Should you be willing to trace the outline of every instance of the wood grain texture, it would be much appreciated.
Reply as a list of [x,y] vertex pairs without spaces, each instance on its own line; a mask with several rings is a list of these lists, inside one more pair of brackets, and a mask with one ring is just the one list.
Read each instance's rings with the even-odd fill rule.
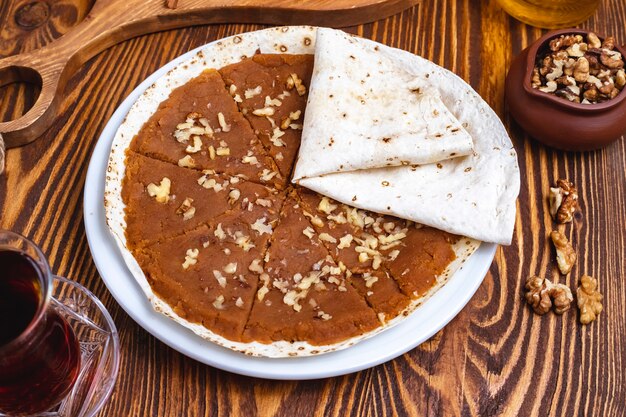
[[[505,112],[503,94],[505,74],[512,58],[544,32],[512,20],[492,0],[422,0],[419,5],[393,17],[346,30],[423,56],[459,74],[479,91],[505,122],[518,152],[522,181],[513,245],[498,249],[496,259],[479,290],[458,316],[432,339],[399,358],[368,370],[337,378],[299,382],[281,382],[242,377],[202,365],[165,346],[134,323],[109,295],[93,264],[84,232],[81,200],[88,160],[97,138],[114,110],[141,80],[173,58],[194,47],[225,36],[261,27],[253,25],[202,26],[148,35],[119,44],[88,62],[70,81],[66,108],[50,129],[30,146],[7,150],[7,174],[0,178],[0,227],[21,232],[41,245],[55,272],[81,282],[101,297],[119,327],[123,354],[118,384],[100,416],[367,416],[372,415],[467,416],[626,416],[626,287],[624,276],[626,269],[626,145],[624,138],[599,152],[569,153],[549,149],[529,139]],[[523,282],[529,274],[542,274],[574,288],[583,272],[598,278],[606,306],[597,323],[581,327],[574,309],[561,317],[551,314],[541,317],[534,315],[523,299]],[[559,177],[569,177],[579,188],[582,211],[564,231],[579,249],[579,261],[569,277],[559,277],[547,235],[553,227],[545,199],[547,188]],[[626,3],[604,0],[595,16],[580,26],[615,35],[622,44],[626,43]],[[4,55],[48,42],[66,28],[58,19],[16,46],[3,36],[0,50]],[[20,112],[33,101],[32,92],[12,87],[3,89],[0,112],[3,118]],[[0,4],[0,23],[11,22],[13,6],[21,0],[9,0]]]

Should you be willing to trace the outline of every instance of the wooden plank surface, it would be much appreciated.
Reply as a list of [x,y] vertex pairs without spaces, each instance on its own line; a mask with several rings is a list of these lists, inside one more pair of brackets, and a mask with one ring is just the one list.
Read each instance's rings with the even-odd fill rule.
[[[493,0],[424,0],[417,6],[399,15],[367,25],[347,28],[349,32],[417,53],[457,73],[479,91],[506,123],[519,155],[522,183],[513,245],[499,249],[494,264],[475,296],[450,325],[416,349],[386,364],[344,377],[302,382],[279,382],[239,376],[205,366],[170,349],[143,330],[114,301],[98,275],[88,248],[83,224],[82,193],[88,161],[99,134],[117,106],[142,79],[173,58],[194,47],[228,35],[259,28],[254,25],[203,26],[148,35],[118,45],[89,61],[70,82],[63,112],[49,131],[31,145],[7,151],[7,173],[0,178],[0,227],[23,233],[41,245],[55,272],[81,282],[98,295],[110,311],[120,331],[122,351],[121,371],[115,391],[99,416],[364,416],[368,415],[465,416],[620,416],[626,413],[626,217],[626,143],[623,139],[600,151],[578,154],[555,151],[531,141],[504,111],[503,83],[511,58],[544,32],[510,19]],[[546,238],[552,226],[545,199],[548,186],[560,177],[567,177],[579,187],[582,213],[566,231],[579,250],[579,260],[571,275],[558,281],[575,288],[577,278],[585,272],[598,278],[606,306],[597,323],[582,327],[574,310],[561,317],[551,314],[541,317],[534,315],[523,300],[523,282],[530,273],[557,278],[554,256]],[[15,23],[15,9],[31,0],[0,1],[0,57],[33,49],[68,31],[88,10],[88,0],[61,0],[50,3],[49,18],[41,27],[25,30]],[[626,43],[626,4],[622,1],[603,0],[595,16],[580,26],[616,36],[622,44]],[[34,91],[25,85],[2,88],[0,107],[2,121],[13,118],[34,102]]]

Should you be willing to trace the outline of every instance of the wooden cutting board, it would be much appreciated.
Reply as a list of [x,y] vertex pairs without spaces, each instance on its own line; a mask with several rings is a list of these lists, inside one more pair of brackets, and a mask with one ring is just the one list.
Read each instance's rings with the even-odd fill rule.
[[0,132],[8,148],[23,145],[33,141],[47,129],[55,118],[63,97],[66,83],[82,64],[97,54],[115,44],[143,34],[187,26],[217,23],[252,23],[282,25],[305,24],[334,27],[351,26],[384,18],[416,4],[420,0],[96,0],[91,10],[82,22],[60,38],[42,48],[29,53],[12,56],[0,60],[0,87],[15,82],[26,82],[38,84],[42,89],[34,105],[26,114],[15,120],[0,123]]

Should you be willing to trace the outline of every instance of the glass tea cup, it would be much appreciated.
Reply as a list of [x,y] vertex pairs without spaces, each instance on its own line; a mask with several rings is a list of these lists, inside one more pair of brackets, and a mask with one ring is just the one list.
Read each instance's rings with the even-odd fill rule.
[[38,247],[25,238],[12,232],[0,231],[0,412],[12,415],[28,415],[47,410],[60,402],[71,390],[79,374],[81,362],[80,346],[72,328],[64,318],[51,305],[52,275],[46,260]]
[[105,307],[88,289],[71,280],[51,274],[47,261],[38,247],[27,239],[15,233],[0,230],[0,416],[92,417],[100,410],[111,394],[117,377],[120,358],[119,338],[114,322]]

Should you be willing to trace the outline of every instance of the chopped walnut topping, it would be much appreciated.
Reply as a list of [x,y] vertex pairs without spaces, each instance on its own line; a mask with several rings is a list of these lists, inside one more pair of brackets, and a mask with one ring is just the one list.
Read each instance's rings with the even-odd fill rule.
[[253,156],[252,151],[249,151],[247,155],[242,158],[242,162],[245,163],[249,164],[254,165],[258,164],[258,160],[256,156]]
[[328,215],[332,213],[338,206],[334,204],[330,203],[330,201],[327,197],[323,197],[320,202],[318,206],[318,210],[323,212]]
[[345,235],[339,239],[339,245],[336,247],[339,249],[349,248],[353,240],[353,236],[351,234],[347,234]]
[[575,263],[576,259],[576,254],[572,246],[569,242],[566,236],[556,230],[551,232],[550,236],[555,247],[557,256],[557,264],[561,273],[566,276],[571,270]]
[[251,228],[259,233],[259,235],[268,234],[272,235],[272,226],[268,224],[266,224],[267,219],[268,218],[264,217],[256,220],[254,224],[251,225]]
[[184,221],[188,220],[194,217],[196,211],[195,207],[192,206],[193,200],[194,199],[189,198],[185,198],[180,207],[176,210],[176,214],[182,215]]
[[551,282],[543,278],[536,276],[532,276],[527,279],[525,286],[527,290],[525,297],[528,304],[530,304],[536,314],[542,315],[548,312],[552,306],[550,295]]
[[299,96],[302,96],[306,94],[306,88],[303,84],[301,79],[294,73],[292,73],[287,79],[286,86],[288,91],[295,87],[297,92]]
[[185,122],[177,125],[174,134],[176,140],[181,143],[186,143],[191,138],[202,136],[212,137],[214,132],[210,126],[207,119],[200,114],[195,112],[187,115]]
[[187,249],[186,254],[184,262],[182,265],[183,269],[187,270],[191,265],[195,265],[197,263],[197,259],[199,254],[199,250],[197,248],[195,249]]
[[592,277],[584,274],[581,278],[581,283],[577,290],[577,303],[580,313],[580,322],[583,324],[588,324],[595,320],[602,311],[603,309],[602,303],[603,299],[603,295],[597,290],[597,280]]
[[337,241],[334,237],[327,233],[321,233],[319,236],[320,240],[332,243],[336,243]]
[[226,147],[221,147],[221,146],[216,149],[216,155],[221,156],[229,156],[230,154],[230,148]]
[[378,277],[370,274],[371,273],[366,273],[363,275],[364,281],[365,279],[365,284],[367,288],[372,288],[373,285],[378,281]]
[[254,203],[260,206],[268,208],[272,206],[272,201],[267,199],[257,198]]
[[359,212],[356,208],[351,208],[347,206],[345,206],[346,215],[347,219],[350,224],[359,228],[362,229],[365,227],[364,216],[361,216]]
[[573,216],[578,206],[578,193],[576,188],[570,181],[563,179],[559,179],[557,182],[557,187],[550,188],[549,203],[551,216],[560,224],[571,222],[573,220]]
[[380,256],[378,255],[377,255],[373,257],[372,266],[373,269],[375,270],[379,269],[382,263],[382,260]]
[[231,125],[226,123],[225,117],[223,113],[219,111],[218,116],[218,122],[223,132],[229,132],[231,129]]
[[195,166],[195,160],[189,155],[187,155],[179,160],[178,161],[178,166],[183,167],[194,168]]
[[249,89],[245,90],[244,95],[246,99],[250,99],[262,93],[262,87],[259,85],[253,89]]
[[232,205],[233,204],[239,199],[241,194],[240,190],[236,189],[232,189],[229,193],[228,203]]
[[303,211],[303,213],[311,222],[314,226],[319,227],[324,227],[324,222],[317,216],[311,214],[306,211]]
[[223,231],[221,222],[220,224],[219,222],[214,232],[214,235],[220,240],[224,240],[226,237],[226,233]]
[[263,282],[263,286],[258,290],[257,295],[258,300],[261,301],[263,300],[265,296],[269,291],[269,290],[268,286],[270,282],[270,278],[268,274],[266,273],[262,273],[259,277],[260,281]]
[[202,141],[200,137],[198,136],[193,136],[193,145],[190,145],[186,147],[185,152],[191,154],[192,154],[196,153],[200,151],[202,146]]
[[224,301],[224,297],[223,295],[219,295],[212,304],[216,309],[222,310],[224,307],[223,305]]
[[330,314],[326,313],[321,310],[320,309],[317,313],[317,316],[322,319],[322,320],[327,321],[333,318],[332,317]]
[[400,250],[394,250],[390,252],[388,256],[389,260],[394,261],[396,259],[400,252]]
[[260,173],[259,177],[261,181],[267,182],[271,180],[272,178],[278,174],[276,171],[270,171],[270,170],[266,168]]
[[236,273],[237,269],[237,264],[238,263],[234,262],[226,265],[223,269],[225,273],[232,274]]
[[270,140],[274,146],[279,147],[287,146],[286,145],[286,143],[281,139],[280,138],[285,135],[285,132],[281,130],[277,127],[276,126],[273,130],[273,134],[270,138]]
[[272,107],[263,107],[265,108],[257,109],[253,110],[252,114],[258,116],[262,117],[273,116],[275,113],[275,109]]
[[310,239],[312,239],[314,235],[314,230],[312,227],[308,226],[303,230],[303,234],[309,238]]
[[260,274],[263,273],[263,268],[261,264],[261,260],[259,259],[254,259],[251,263],[248,268],[250,271],[255,272]]
[[303,294],[294,290],[290,290],[285,294],[283,298],[283,302],[287,305],[290,306],[297,312],[301,311],[302,307],[299,303],[300,298],[302,298]]
[[235,242],[239,247],[240,247],[246,252],[255,247],[255,246],[251,241],[250,237],[248,236],[241,235],[236,237]]
[[238,308],[242,308],[244,306],[244,302],[241,297],[238,297],[235,302],[235,304]]
[[222,274],[221,272],[217,270],[212,270],[213,274],[219,285],[223,288],[225,288],[227,284],[227,280],[226,279]]
[[278,99],[273,99],[269,96],[266,96],[265,99],[265,106],[268,107],[272,106],[277,107],[281,106],[282,104],[282,102]]
[[148,184],[147,189],[148,194],[152,197],[154,197],[157,202],[164,204],[168,202],[170,193],[171,186],[171,182],[169,178],[164,177],[158,186],[153,183]]
[[290,112],[289,117],[291,120],[295,121],[299,119],[301,115],[301,110],[297,110],[293,112]]
[[369,258],[368,254],[364,252],[360,252],[358,256],[358,258],[359,262],[364,263],[368,261],[369,259]]
[[380,235],[378,237],[378,241],[383,245],[387,245],[394,242],[404,239],[406,236],[406,229],[404,229],[404,230],[394,234],[389,234],[388,236]]
[[332,221],[338,224],[343,224],[347,223],[347,220],[344,213],[342,212],[339,213],[335,215],[328,215],[326,216],[328,220]]

